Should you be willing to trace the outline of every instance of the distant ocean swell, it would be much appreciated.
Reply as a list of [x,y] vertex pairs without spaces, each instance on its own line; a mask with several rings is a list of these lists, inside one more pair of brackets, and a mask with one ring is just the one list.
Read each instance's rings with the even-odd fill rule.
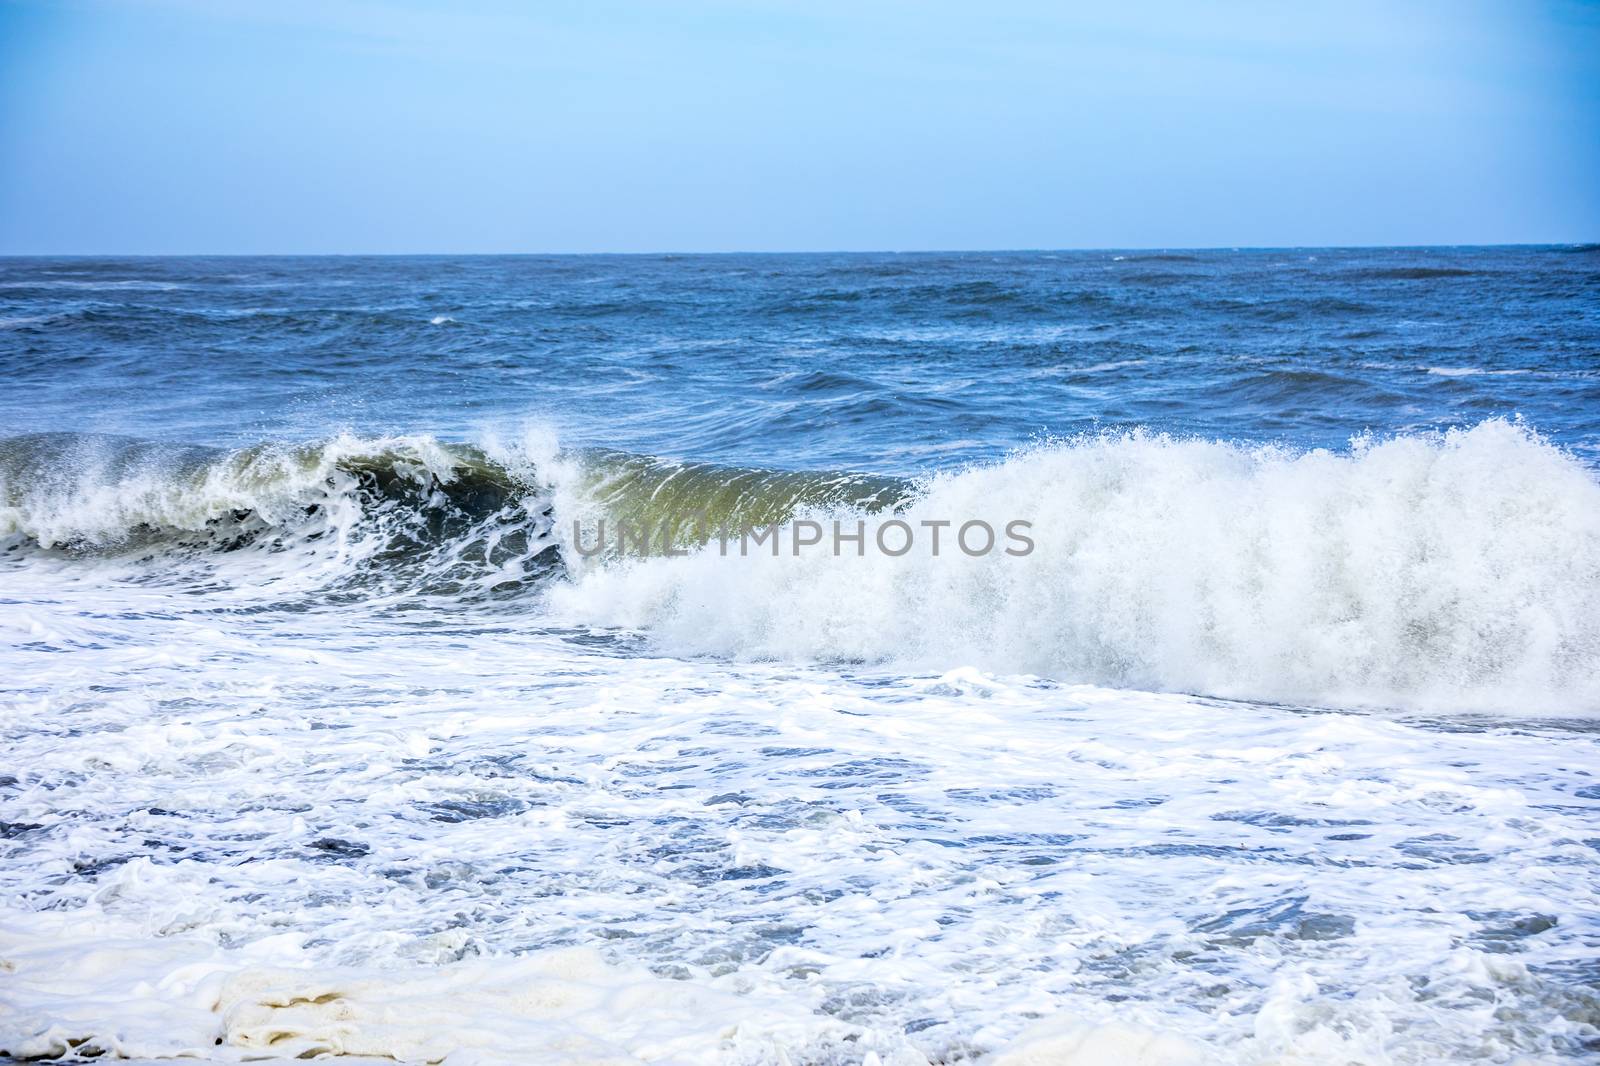
[[[1359,441],[1346,452],[1294,451],[1132,432],[1045,443],[996,463],[914,481],[863,474],[780,472],[675,462],[605,450],[565,451],[539,433],[460,446],[425,437],[337,438],[307,447],[263,446],[232,453],[83,435],[46,434],[0,440],[0,534],[12,559],[41,550],[127,576],[203,577],[269,595],[360,596],[401,606],[409,596],[508,600],[544,619],[640,631],[665,652],[763,659],[884,662],[938,670],[965,665],[1095,684],[1285,702],[1542,715],[1600,712],[1600,484],[1590,469],[1525,427],[1497,419],[1450,433]],[[572,539],[601,522],[655,524],[693,516],[724,528],[808,518],[861,520],[1031,522],[1037,550],[1028,557],[933,555],[925,539],[903,558],[817,551],[743,556],[708,545],[681,557],[580,557]]]

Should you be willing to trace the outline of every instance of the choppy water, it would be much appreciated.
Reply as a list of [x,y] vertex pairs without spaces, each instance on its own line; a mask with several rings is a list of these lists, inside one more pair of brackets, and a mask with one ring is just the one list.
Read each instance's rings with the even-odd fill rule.
[[[952,255],[0,261],[0,830],[0,1048],[15,1055],[248,1056],[337,1052],[417,1061],[1514,1063],[1600,1057],[1600,479],[1600,252],[1590,248]],[[948,522],[1032,523],[1029,555],[802,551],[583,556],[585,532],[692,512],[724,524]]]

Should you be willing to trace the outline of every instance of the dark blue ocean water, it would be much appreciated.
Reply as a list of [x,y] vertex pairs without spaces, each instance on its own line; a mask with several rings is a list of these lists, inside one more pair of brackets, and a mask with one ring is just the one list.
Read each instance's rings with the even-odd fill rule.
[[532,419],[552,424],[565,444],[597,444],[682,458],[782,467],[842,466],[901,474],[994,456],[1039,437],[1138,424],[1182,435],[1340,447],[1354,434],[1407,431],[1519,414],[1546,436],[1592,459],[1600,452],[1600,249],[1586,247],[1337,250],[561,257],[0,259],[0,425],[5,433],[68,429],[220,445],[321,437],[337,429],[464,436],[491,424]]

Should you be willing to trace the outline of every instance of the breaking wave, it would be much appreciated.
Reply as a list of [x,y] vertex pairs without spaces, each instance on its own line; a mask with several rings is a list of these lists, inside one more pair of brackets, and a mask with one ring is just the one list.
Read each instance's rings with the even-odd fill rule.
[[54,433],[0,439],[0,540],[13,555],[22,546],[77,558],[144,564],[170,578],[175,567],[247,555],[246,578],[264,585],[399,590],[432,595],[517,592],[559,575],[562,555],[555,507],[564,521],[648,529],[690,515],[709,527],[781,523],[807,507],[840,506],[871,512],[896,504],[910,488],[903,480],[845,473],[768,471],[672,461],[602,449],[561,453],[553,440],[533,433],[508,444],[449,444],[427,436],[363,438],[349,435],[301,446],[265,445],[235,451],[148,442],[106,435]]
[[507,590],[551,571],[559,559],[548,532],[548,507],[534,486],[473,447],[442,444],[428,437],[361,438],[345,435],[320,444],[295,447],[267,445],[236,451],[153,443],[101,435],[43,434],[0,440],[0,537],[9,541],[9,553],[24,545],[68,555],[146,565],[152,574],[173,578],[183,564],[215,565],[222,557],[249,557],[243,577],[269,588],[395,587],[435,593]]
[[[1600,484],[1583,464],[1519,424],[1493,421],[1449,433],[1357,441],[1348,452],[1296,451],[1134,432],[1047,443],[990,465],[913,481],[864,474],[741,469],[598,450],[563,451],[547,437],[450,445],[428,437],[340,438],[304,447],[264,446],[231,452],[86,435],[49,434],[0,440],[0,533],[13,560],[38,552],[158,568],[245,557],[232,579],[338,590],[344,603],[362,595],[525,596],[531,620],[637,630],[667,653],[763,659],[880,662],[943,670],[959,664],[1106,685],[1288,702],[1543,714],[1600,712]],[[693,517],[712,529],[816,519],[875,524],[983,520],[998,530],[1019,519],[1031,523],[1032,554],[969,556],[919,537],[905,556],[782,547],[778,556],[686,544],[687,556],[582,558],[572,539],[603,522],[656,526]]]
[[758,658],[887,661],[938,669],[958,664],[1116,686],[1290,702],[1545,714],[1600,711],[1600,485],[1578,461],[1517,424],[1495,421],[1444,434],[1358,442],[1348,453],[1299,452],[1137,433],[1060,442],[925,483],[895,517],[905,521],[1030,520],[1036,549],[1028,556],[935,554],[925,539],[904,557],[722,555],[714,545],[686,558],[646,559],[600,566],[551,591],[555,610],[575,620],[644,630],[665,651]]

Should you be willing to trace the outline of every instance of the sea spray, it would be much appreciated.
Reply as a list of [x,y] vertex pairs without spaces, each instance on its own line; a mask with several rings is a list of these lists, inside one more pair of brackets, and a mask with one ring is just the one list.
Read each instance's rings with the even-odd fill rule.
[[1580,463],[1518,424],[1496,421],[1445,434],[1358,441],[1348,453],[1260,448],[1134,432],[1048,444],[995,464],[930,479],[898,516],[912,522],[926,515],[1032,520],[1037,549],[1025,558],[933,556],[925,545],[901,558],[816,552],[799,557],[724,556],[714,550],[598,568],[550,592],[556,611],[573,620],[643,629],[666,651],[774,659],[884,661],[934,668],[962,664],[1112,685],[1297,702],[1556,713],[1600,710],[1600,485]]
[[[1296,450],[1128,432],[1045,443],[991,464],[910,481],[846,472],[768,471],[664,460],[600,449],[563,450],[545,430],[457,445],[425,436],[370,438],[342,435],[317,445],[263,445],[231,452],[90,436],[40,435],[0,441],[0,534],[13,543],[177,578],[180,569],[260,593],[380,597],[523,597],[527,620],[637,630],[668,652],[796,661],[874,661],[942,670],[962,665],[1099,684],[1317,704],[1550,714],[1600,710],[1600,485],[1584,465],[1522,425],[1496,419],[1450,432],[1357,440],[1348,451]],[[605,528],[674,529],[676,543],[637,540],[629,551],[594,551]],[[960,528],[1024,533],[981,552],[956,550]],[[860,531],[866,551],[815,530]],[[731,543],[708,532],[717,521],[736,531]],[[762,522],[755,549],[737,532]]]

